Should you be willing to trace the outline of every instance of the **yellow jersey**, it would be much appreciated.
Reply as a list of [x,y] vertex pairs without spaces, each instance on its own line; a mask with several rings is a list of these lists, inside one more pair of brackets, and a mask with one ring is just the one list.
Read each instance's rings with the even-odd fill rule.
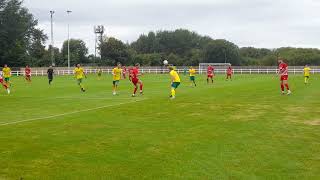
[[310,72],[311,68],[309,67],[305,67],[304,70],[304,76],[310,76]]
[[196,70],[194,69],[189,69],[189,72],[190,76],[195,76],[196,74]]
[[115,81],[119,81],[121,79],[122,69],[117,67],[115,68],[114,68],[112,72],[113,74],[113,80]]
[[171,78],[172,76],[173,82],[181,82],[180,78],[178,74],[175,70],[171,70],[170,73]]
[[84,69],[80,67],[79,69],[78,67],[74,69],[74,72],[76,79],[83,79],[84,77]]
[[7,68],[4,68],[2,69],[4,78],[8,78],[11,77],[11,70],[8,66]]

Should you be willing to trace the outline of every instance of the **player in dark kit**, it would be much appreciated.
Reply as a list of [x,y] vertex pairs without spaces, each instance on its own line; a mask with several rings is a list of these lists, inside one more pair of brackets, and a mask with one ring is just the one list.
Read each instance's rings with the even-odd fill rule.
[[52,67],[51,65],[47,71],[47,72],[49,83],[50,86],[53,80],[53,77],[54,71]]

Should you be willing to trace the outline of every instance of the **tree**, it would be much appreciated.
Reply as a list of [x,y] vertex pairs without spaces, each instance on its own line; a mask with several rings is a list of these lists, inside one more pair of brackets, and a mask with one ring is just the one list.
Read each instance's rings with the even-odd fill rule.
[[[76,64],[83,63],[88,63],[89,61],[87,57],[88,51],[88,49],[85,42],[83,40],[77,39],[70,39],[70,45],[69,43],[70,51],[70,64],[71,66]],[[61,64],[66,65],[68,64],[68,40],[67,40],[65,41],[64,42],[62,48],[63,63]]]
[[128,64],[130,61],[130,56],[128,52],[128,47],[121,41],[115,38],[111,37],[103,41],[100,46],[101,58],[103,60],[101,60],[103,64],[113,65],[119,62],[123,64]]
[[213,40],[205,47],[204,52],[204,57],[203,62],[216,63],[223,63],[225,62],[230,63],[234,65],[238,65],[240,64],[240,60],[239,47],[234,44],[225,40],[220,40]]
[[6,0],[1,0],[0,7],[1,10],[0,13],[0,64],[8,63],[11,66],[23,66],[30,61],[30,56],[28,53],[28,47],[34,46],[32,38],[38,33],[42,33],[40,36],[44,37],[42,31],[36,28],[38,22],[34,19],[33,15],[29,13],[28,9],[22,7],[22,0],[12,0],[4,1]]

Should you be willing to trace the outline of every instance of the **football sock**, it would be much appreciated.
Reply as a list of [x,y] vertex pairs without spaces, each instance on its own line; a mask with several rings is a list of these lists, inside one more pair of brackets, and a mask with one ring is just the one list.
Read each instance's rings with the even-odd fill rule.
[[176,93],[174,88],[172,88],[171,91],[171,96],[174,97],[175,97],[175,95]]
[[285,84],[286,89],[289,90],[290,90],[289,87],[289,85],[287,84]]
[[284,86],[285,85],[281,84],[281,90],[284,91]]
[[136,94],[136,92],[138,88],[136,86],[134,89],[134,93],[132,94]]

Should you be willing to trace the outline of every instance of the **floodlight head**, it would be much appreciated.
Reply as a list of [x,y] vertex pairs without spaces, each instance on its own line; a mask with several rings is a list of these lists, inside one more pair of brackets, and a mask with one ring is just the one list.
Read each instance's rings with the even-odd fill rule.
[[68,10],[66,11],[68,14],[72,12],[71,10]]

